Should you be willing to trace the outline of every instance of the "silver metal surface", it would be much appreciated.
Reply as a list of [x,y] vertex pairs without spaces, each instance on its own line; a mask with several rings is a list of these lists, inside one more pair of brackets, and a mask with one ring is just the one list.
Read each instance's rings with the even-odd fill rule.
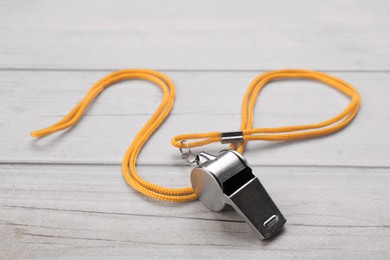
[[243,132],[241,131],[236,131],[234,132],[225,132],[221,133],[221,142],[222,144],[229,143],[240,143],[244,141],[243,134]]
[[[188,164],[198,163],[197,162],[198,157],[195,153],[194,154],[190,148],[189,144],[188,144],[187,140],[182,140],[181,143],[186,145],[187,147],[187,151],[185,152],[184,153],[182,148],[179,148],[179,150],[181,154],[181,158],[186,160]],[[192,158],[192,159],[189,158],[193,157]]]
[[253,174],[251,169],[242,155],[232,150],[227,150],[221,152],[217,157],[206,153],[202,153],[198,154],[197,158],[202,158],[202,162],[191,171],[191,182],[195,192],[198,196],[200,200],[205,206],[214,211],[221,211],[229,205],[233,207],[244,219],[248,224],[263,240],[271,237],[283,228],[286,220],[280,212],[256,176]]
[[215,160],[216,158],[217,157],[213,155],[205,152],[202,152],[198,154],[196,160],[197,164],[199,165],[209,160]]

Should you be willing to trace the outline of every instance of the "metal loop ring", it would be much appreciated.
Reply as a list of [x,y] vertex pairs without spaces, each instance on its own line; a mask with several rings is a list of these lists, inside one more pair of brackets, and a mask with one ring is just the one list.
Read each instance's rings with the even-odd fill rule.
[[[181,154],[181,158],[186,160],[188,162],[186,163],[192,164],[197,162],[197,155],[191,151],[189,144],[187,140],[182,140],[181,143],[186,145],[187,147],[187,151],[185,152],[184,153],[182,148],[179,148],[179,150]],[[193,157],[193,159],[190,159],[190,157]]]

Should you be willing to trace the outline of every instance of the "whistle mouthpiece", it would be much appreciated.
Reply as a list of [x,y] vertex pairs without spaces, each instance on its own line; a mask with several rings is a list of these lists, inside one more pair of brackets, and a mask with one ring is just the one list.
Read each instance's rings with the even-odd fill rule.
[[203,204],[210,209],[214,211],[220,211],[224,209],[229,205],[235,209],[243,218],[252,229],[259,235],[261,239],[267,239],[273,236],[281,230],[286,222],[285,219],[264,188],[257,177],[253,174],[244,157],[240,154],[233,150],[226,150],[221,152],[217,157],[204,152],[198,154],[198,160],[200,164],[191,171],[191,182],[194,190]]

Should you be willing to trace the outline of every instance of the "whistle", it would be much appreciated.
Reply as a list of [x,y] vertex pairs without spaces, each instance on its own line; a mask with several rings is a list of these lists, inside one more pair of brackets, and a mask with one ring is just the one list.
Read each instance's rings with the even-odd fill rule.
[[242,155],[233,150],[224,150],[217,156],[202,152],[197,155],[198,166],[193,169],[191,173],[191,180],[192,186],[200,201],[209,209],[215,211],[221,211],[230,206],[237,211],[252,229],[259,235],[261,239],[267,239],[273,236],[281,230],[285,224],[286,220],[272,200],[258,179],[253,173],[246,160]]

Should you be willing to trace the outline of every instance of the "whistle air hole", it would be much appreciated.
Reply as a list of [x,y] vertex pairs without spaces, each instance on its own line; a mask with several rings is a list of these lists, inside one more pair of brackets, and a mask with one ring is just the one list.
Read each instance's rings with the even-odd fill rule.
[[251,168],[247,167],[241,171],[233,176],[227,180],[222,184],[223,188],[223,193],[227,195],[228,196],[230,196],[240,188],[255,177],[252,172]]
[[276,224],[277,223],[279,219],[278,216],[274,215],[273,215],[263,223],[263,225],[265,228],[269,228]]

